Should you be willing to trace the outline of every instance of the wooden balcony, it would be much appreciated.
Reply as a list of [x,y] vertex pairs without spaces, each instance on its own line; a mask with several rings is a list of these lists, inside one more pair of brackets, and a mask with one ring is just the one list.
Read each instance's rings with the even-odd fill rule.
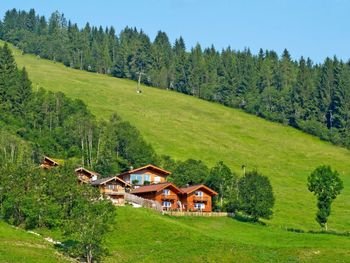
[[106,188],[102,190],[102,193],[108,195],[123,195],[125,194],[125,190],[117,189],[110,189]]
[[174,200],[178,197],[176,195],[168,194],[170,195],[162,194],[162,197],[161,195],[162,200]]
[[194,196],[193,199],[193,201],[198,202],[208,202],[209,201],[209,197],[205,196]]

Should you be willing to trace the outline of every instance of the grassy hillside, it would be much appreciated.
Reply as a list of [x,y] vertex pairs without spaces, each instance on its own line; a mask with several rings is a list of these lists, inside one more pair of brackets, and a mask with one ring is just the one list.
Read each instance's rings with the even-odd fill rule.
[[34,88],[41,86],[54,91],[62,91],[72,98],[79,98],[85,101],[98,117],[106,118],[116,110],[123,118],[128,120],[139,129],[148,141],[152,143],[158,153],[170,155],[178,159],[196,158],[204,160],[208,165],[212,165],[221,159],[237,172],[241,172],[240,168],[242,164],[247,165],[248,169],[258,169],[270,177],[275,191],[277,200],[273,219],[269,222],[276,226],[286,226],[298,228],[319,229],[314,220],[315,212],[315,199],[308,191],[306,187],[306,177],[315,167],[321,164],[329,164],[341,173],[345,188],[342,194],[334,203],[329,225],[331,229],[344,230],[350,230],[350,155],[350,151],[330,144],[291,128],[276,123],[272,123],[240,111],[174,92],[147,87],[143,87],[143,93],[137,95],[135,91],[136,83],[128,80],[119,79],[97,74],[71,69],[60,64],[37,58],[31,55],[21,55],[16,51],[16,60],[19,66],[25,66],[33,83]]
[[321,234],[295,233],[269,227],[240,222],[230,218],[206,218],[192,217],[174,218],[160,215],[148,210],[125,207],[117,210],[116,230],[110,234],[108,244],[111,254],[105,262],[230,262],[350,262],[350,241],[349,237],[334,236]]
[[43,240],[42,238],[26,232],[24,230],[16,229],[0,221],[0,262],[24,262],[28,263],[51,262],[70,262],[59,254],[55,250],[52,246]]

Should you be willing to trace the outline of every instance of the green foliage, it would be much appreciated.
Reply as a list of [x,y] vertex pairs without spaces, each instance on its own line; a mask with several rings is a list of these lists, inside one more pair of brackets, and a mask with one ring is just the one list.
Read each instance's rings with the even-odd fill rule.
[[237,195],[238,195],[237,188],[237,176],[231,171],[229,167],[225,165],[221,160],[211,169],[208,177],[205,184],[217,192],[219,193],[215,200],[215,205],[217,209],[221,210],[225,210],[230,212],[234,212],[237,208],[238,204]]
[[268,177],[262,175],[256,171],[246,173],[243,177],[239,179],[238,185],[238,189],[239,209],[245,213],[253,218],[253,220],[258,221],[259,218],[264,218],[269,219],[273,213],[272,209],[274,205],[275,201],[273,190]]
[[172,173],[169,177],[168,180],[181,187],[188,185],[186,184],[193,185],[200,184],[204,183],[208,176],[209,172],[209,170],[207,166],[200,160],[189,159],[185,161],[178,161],[172,171]]
[[308,187],[309,191],[314,193],[317,198],[317,203],[318,211],[316,217],[316,221],[323,227],[327,228],[327,221],[329,216],[331,212],[331,205],[333,201],[341,192],[343,188],[343,183],[339,176],[339,173],[336,171],[332,171],[331,166],[319,166],[312,172],[308,178]]

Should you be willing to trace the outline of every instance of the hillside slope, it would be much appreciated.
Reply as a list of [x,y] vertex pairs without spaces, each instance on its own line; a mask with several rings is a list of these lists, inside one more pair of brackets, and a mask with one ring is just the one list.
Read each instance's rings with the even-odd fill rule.
[[346,237],[320,234],[295,233],[269,227],[240,222],[230,218],[211,218],[189,217],[176,218],[161,215],[149,210],[125,207],[117,209],[116,230],[110,233],[107,243],[111,253],[105,262],[241,262],[350,262],[350,239]]
[[26,232],[20,229],[16,229],[1,221],[0,222],[0,262],[24,262],[29,263],[52,262],[70,262],[70,261],[58,254],[53,247],[53,246],[44,241],[42,238]]
[[99,117],[106,118],[115,111],[138,128],[159,154],[166,154],[178,159],[185,159],[190,158],[201,159],[211,166],[221,159],[240,174],[240,165],[245,164],[248,169],[258,169],[270,177],[276,194],[276,202],[274,217],[270,222],[275,225],[302,228],[311,228],[318,229],[318,225],[314,222],[315,211],[315,199],[308,191],[306,185],[307,175],[317,166],[321,164],[329,164],[341,173],[345,188],[339,198],[335,201],[329,223],[331,229],[344,230],[350,230],[350,155],[350,151],[337,147],[294,129],[278,124],[269,122],[243,112],[174,92],[147,87],[143,87],[143,94],[135,94],[136,83],[131,81],[67,68],[61,64],[37,58],[31,55],[22,55],[16,50],[16,60],[19,66],[25,66],[33,83],[34,90],[40,86],[53,91],[61,91],[73,98],[79,98],[85,101],[93,112]]

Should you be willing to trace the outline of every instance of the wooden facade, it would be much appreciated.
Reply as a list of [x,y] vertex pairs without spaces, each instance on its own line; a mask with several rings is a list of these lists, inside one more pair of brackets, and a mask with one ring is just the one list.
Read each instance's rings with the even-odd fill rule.
[[135,189],[130,193],[143,198],[153,200],[159,202],[162,206],[163,210],[167,211],[178,210],[182,210],[182,207],[179,196],[181,194],[181,190],[173,184],[169,182],[161,183],[146,186],[142,186]]
[[159,202],[162,206],[164,211],[178,211],[201,212],[212,212],[212,197],[218,194],[208,187],[204,185],[200,185],[192,186],[180,189],[170,182],[166,182],[162,183],[139,187],[130,192],[133,194],[143,198],[153,200]]
[[212,197],[217,195],[217,193],[208,187],[204,185],[197,185],[193,186],[190,186],[185,188],[181,188],[182,195],[181,196],[181,201],[183,205],[183,209],[186,211],[197,212],[211,212],[212,210]]
[[141,185],[152,184],[163,183],[167,181],[167,177],[170,173],[170,172],[153,165],[147,165],[136,169],[132,169],[126,172],[122,173],[118,175],[117,176],[126,182],[133,185]]
[[77,176],[79,181],[83,183],[90,183],[98,179],[99,179],[100,175],[97,173],[89,170],[83,167],[80,167],[76,169],[75,172]]
[[53,167],[59,166],[59,163],[54,160],[53,159],[46,156],[44,156],[43,160],[40,166],[41,168],[46,169],[51,169]]
[[124,197],[125,193],[130,191],[131,187],[132,186],[121,179],[115,176],[114,177],[110,177],[96,180],[91,182],[91,185],[94,186],[99,187],[100,193],[106,198],[111,200],[114,205],[116,205],[121,206],[125,204],[125,199]]

